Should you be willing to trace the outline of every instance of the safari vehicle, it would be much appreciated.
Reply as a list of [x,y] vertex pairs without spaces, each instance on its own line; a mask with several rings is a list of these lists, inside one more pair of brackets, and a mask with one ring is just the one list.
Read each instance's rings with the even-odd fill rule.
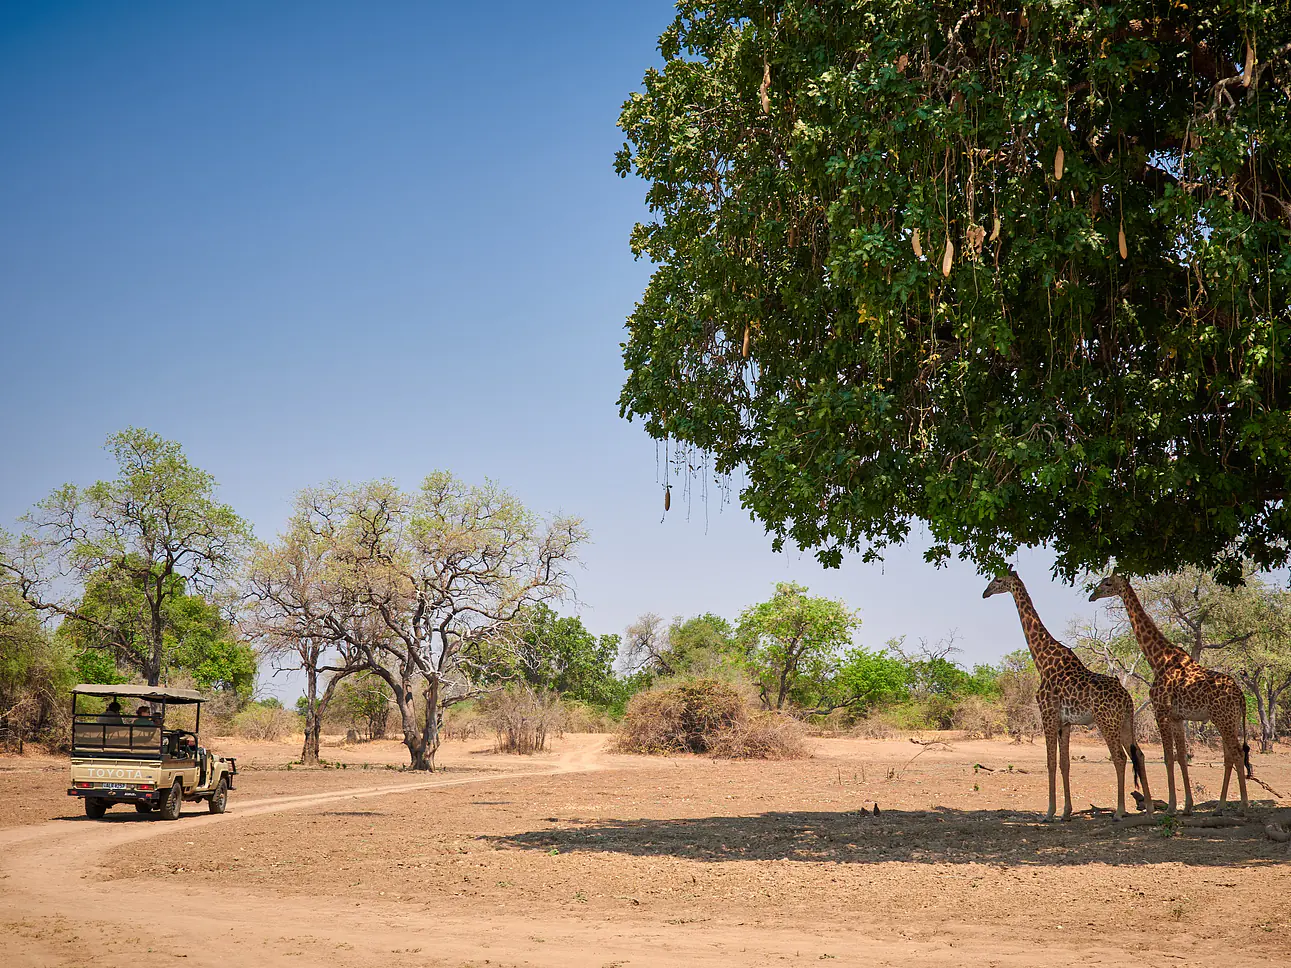
[[[175,820],[180,816],[182,801],[207,801],[211,814],[224,813],[237,771],[235,759],[216,756],[199,744],[201,694],[192,690],[130,685],[81,685],[75,686],[72,693],[72,720],[71,785],[67,795],[84,798],[86,815],[97,820],[114,804],[133,804],[138,813],[157,813],[163,820]],[[193,729],[169,728],[166,719],[168,708],[175,706],[195,706]],[[106,711],[97,711],[106,702]],[[173,715],[172,720],[187,718]]]

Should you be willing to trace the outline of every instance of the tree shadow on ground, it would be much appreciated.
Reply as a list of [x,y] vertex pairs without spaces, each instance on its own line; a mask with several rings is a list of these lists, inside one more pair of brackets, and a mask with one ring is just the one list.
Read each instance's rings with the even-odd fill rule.
[[1041,823],[1038,815],[1005,810],[885,810],[877,817],[865,812],[770,812],[757,815],[635,820],[556,820],[554,829],[481,838],[497,847],[562,853],[593,852],[652,857],[664,856],[707,862],[738,861],[786,861],[852,863],[908,862],[934,864],[977,864],[1036,867],[1090,864],[1136,865],[1170,863],[1220,867],[1287,862],[1286,846],[1268,841],[1263,831],[1270,807],[1253,805],[1241,827],[1203,827],[1190,824],[1207,820],[1202,816],[1145,822],[1146,818],[1115,822],[1108,813],[1079,813],[1068,823]]

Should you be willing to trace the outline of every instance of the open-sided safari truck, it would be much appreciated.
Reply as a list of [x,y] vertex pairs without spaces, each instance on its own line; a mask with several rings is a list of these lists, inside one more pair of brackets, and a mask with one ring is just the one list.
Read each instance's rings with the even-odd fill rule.
[[[223,813],[237,772],[235,759],[216,756],[199,744],[201,694],[191,690],[129,685],[80,685],[74,686],[72,698],[73,733],[69,795],[84,798],[86,816],[100,819],[113,804],[130,803],[141,813],[157,812],[163,820],[178,819],[183,801],[208,801],[210,813]],[[171,723],[167,724],[167,711],[174,706],[193,707],[192,730],[183,728],[189,716],[177,714],[187,710],[172,710]]]

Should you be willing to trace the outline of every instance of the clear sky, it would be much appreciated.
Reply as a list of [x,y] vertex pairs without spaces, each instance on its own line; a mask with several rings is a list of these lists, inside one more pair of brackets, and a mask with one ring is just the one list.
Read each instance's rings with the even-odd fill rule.
[[[964,564],[938,571],[923,563],[919,538],[875,566],[853,559],[827,572],[807,553],[773,554],[763,530],[734,503],[675,497],[665,519],[655,443],[617,415],[623,322],[646,283],[649,267],[633,261],[627,238],[643,211],[644,183],[614,175],[618,108],[657,57],[656,39],[673,15],[664,1],[484,4],[308,2],[189,4],[115,0],[57,3],[15,0],[0,6],[0,518],[6,525],[61,482],[88,483],[113,471],[101,447],[106,434],[136,424],[175,439],[221,482],[221,495],[270,539],[283,525],[296,489],[330,479],[392,478],[411,488],[432,468],[505,484],[536,510],[583,515],[594,537],[578,579],[579,611],[594,632],[619,632],[637,613],[734,615],[790,578],[862,610],[861,642],[876,646],[895,634],[936,639],[958,628],[967,661],[986,661],[1024,645],[1011,603],[979,598],[986,581]],[[1050,582],[1048,555],[1036,551],[1017,563],[1053,633],[1061,634],[1071,616],[1094,614],[1079,591]]]

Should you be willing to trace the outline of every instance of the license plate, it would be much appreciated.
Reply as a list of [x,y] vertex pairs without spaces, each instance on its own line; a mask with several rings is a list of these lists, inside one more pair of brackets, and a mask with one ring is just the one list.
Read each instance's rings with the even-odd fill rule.
[[114,790],[121,790],[132,789],[131,785],[123,783],[106,783],[99,785],[101,789]]

